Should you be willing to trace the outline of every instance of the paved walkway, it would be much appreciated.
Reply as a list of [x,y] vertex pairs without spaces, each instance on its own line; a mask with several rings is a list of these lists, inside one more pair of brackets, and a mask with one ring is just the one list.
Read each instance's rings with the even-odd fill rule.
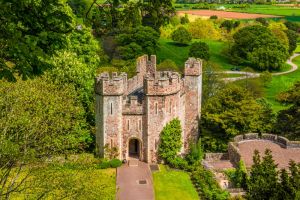
[[[154,196],[153,183],[152,176],[151,172],[147,163],[139,162],[138,161],[138,166],[128,166],[128,164],[125,164],[118,168],[117,169],[117,200],[154,200]],[[146,180],[147,184],[140,184],[140,182],[145,182],[140,180]]]
[[[244,75],[246,76],[236,77],[228,78],[224,78],[222,79],[226,82],[231,82],[248,78],[255,78],[260,76],[260,73],[245,72],[239,71],[225,71],[221,73],[230,74],[239,74]],[[293,67],[290,70],[283,72],[272,73],[273,76],[277,76],[282,75],[296,71],[298,68],[298,66],[291,61],[296,57],[300,55],[299,53],[295,53],[288,59],[286,63]]]

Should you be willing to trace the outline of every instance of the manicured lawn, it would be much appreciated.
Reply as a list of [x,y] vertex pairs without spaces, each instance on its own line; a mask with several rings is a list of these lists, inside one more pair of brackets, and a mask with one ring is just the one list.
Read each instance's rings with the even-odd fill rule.
[[158,172],[154,172],[153,177],[154,181],[155,197],[156,200],[198,200],[199,198],[197,193],[191,181],[189,176],[186,172],[169,169],[167,166],[160,165],[160,171]]
[[[297,70],[297,71],[287,74],[279,76],[274,76],[270,85],[266,88],[265,95],[265,96],[269,103],[271,103],[273,108],[276,112],[280,110],[287,108],[276,101],[276,96],[281,92],[289,89],[296,81],[300,81],[300,69]],[[299,68],[300,64],[300,55],[293,60],[294,63],[298,65]]]
[[[243,9],[237,8],[231,8],[232,12],[233,11],[245,12],[250,13],[267,14],[272,15],[291,16],[300,16],[300,9],[298,8],[288,7],[284,6],[268,5],[250,5],[250,8]],[[226,6],[227,8],[227,5]]]
[[[174,61],[179,67],[181,69],[183,69],[185,61],[189,58],[188,54],[190,46],[189,45],[183,46],[178,45],[171,40],[169,39],[165,39],[161,38],[159,42],[160,46],[160,48],[158,52],[157,53],[157,59],[158,63],[159,63],[166,59],[170,59]],[[224,70],[229,70],[235,66],[229,63],[229,60],[223,55],[222,54],[222,50],[226,47],[226,43],[220,41],[206,40],[202,40],[205,42],[209,45],[211,57],[210,60],[220,65],[220,68]],[[201,40],[194,40],[191,42],[199,41]]]

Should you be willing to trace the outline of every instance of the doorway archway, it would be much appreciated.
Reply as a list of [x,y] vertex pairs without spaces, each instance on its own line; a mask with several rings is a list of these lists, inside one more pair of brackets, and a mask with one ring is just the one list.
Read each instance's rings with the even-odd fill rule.
[[139,139],[135,138],[131,138],[129,141],[128,146],[128,154],[129,158],[131,158],[140,159],[141,151],[141,141],[140,143]]

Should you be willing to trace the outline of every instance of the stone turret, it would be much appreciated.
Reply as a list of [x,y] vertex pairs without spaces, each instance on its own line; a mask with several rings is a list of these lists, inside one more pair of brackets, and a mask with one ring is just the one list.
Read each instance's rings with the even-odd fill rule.
[[199,129],[198,124],[200,119],[201,111],[201,106],[202,84],[202,61],[198,59],[193,58],[189,58],[185,64],[184,75],[185,75],[184,79],[185,101],[185,137],[184,142],[185,140],[184,148],[188,150],[188,141],[192,140],[193,141],[197,141],[199,134]]
[[127,76],[124,72],[119,75],[113,72],[111,78],[108,73],[101,73],[95,80],[96,107],[95,114],[96,112],[96,145],[100,156],[104,157],[104,146],[107,145],[111,148],[114,147],[118,147],[120,156],[122,144],[122,119],[123,95],[127,89]]

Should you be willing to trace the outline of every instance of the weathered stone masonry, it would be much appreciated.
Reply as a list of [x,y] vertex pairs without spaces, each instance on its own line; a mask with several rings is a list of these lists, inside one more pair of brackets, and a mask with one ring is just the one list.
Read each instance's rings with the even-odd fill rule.
[[[123,73],[119,74],[113,73],[111,78],[108,73],[101,73],[95,80],[96,108],[96,143],[100,156],[104,156],[104,145],[108,144],[110,147],[117,146],[119,150],[119,159],[128,159],[130,148],[138,150],[137,155],[140,160],[151,163],[157,162],[157,149],[159,142],[159,135],[164,126],[170,121],[175,118],[179,118],[183,129],[182,140],[184,144],[181,153],[185,153],[188,148],[189,140],[196,140],[198,136],[198,122],[201,108],[202,68],[202,62],[191,57],[185,64],[184,75],[183,79],[177,72],[163,71],[156,71],[156,56],[152,55],[149,60],[148,56],[143,56],[137,59],[137,75],[131,79],[127,79],[127,74]],[[136,143],[131,142],[136,139]]]

